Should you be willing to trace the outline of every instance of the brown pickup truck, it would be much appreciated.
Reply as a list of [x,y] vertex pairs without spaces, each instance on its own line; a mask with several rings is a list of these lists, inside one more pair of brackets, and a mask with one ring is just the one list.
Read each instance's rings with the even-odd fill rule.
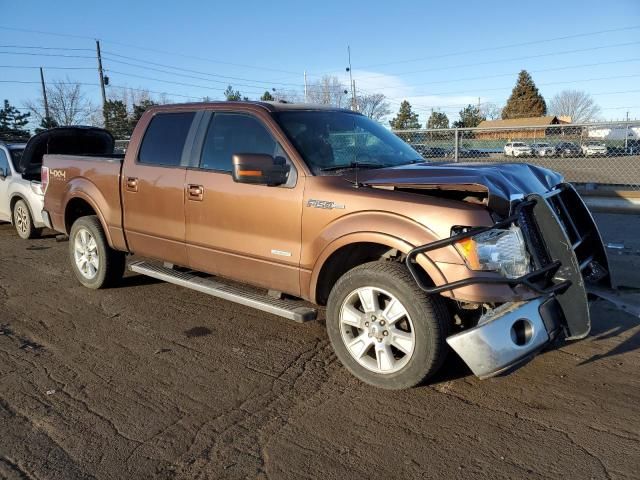
[[607,256],[593,219],[574,189],[555,172],[522,163],[500,164],[426,163],[416,151],[378,123],[352,111],[317,106],[264,102],[222,102],[160,106],[147,111],[136,127],[125,155],[113,154],[113,137],[103,129],[79,128],[76,135],[48,136],[47,143],[30,162],[43,162],[42,175],[45,190],[44,219],[50,227],[69,236],[69,259],[79,281],[90,289],[113,285],[124,275],[126,255],[140,256],[128,266],[134,271],[301,322],[317,318],[317,305],[326,306],[326,327],[337,357],[357,378],[383,388],[407,388],[426,380],[444,364],[449,348],[455,350],[477,376],[485,378],[513,369],[553,342],[586,337],[590,329],[586,283],[609,283]]

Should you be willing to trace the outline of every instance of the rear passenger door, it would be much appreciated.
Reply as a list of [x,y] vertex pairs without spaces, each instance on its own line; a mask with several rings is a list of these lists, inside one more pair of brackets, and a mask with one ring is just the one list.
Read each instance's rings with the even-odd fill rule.
[[196,112],[160,112],[154,115],[147,127],[140,145],[136,158],[125,163],[122,179],[121,189],[123,193],[124,225],[129,250],[136,254],[166,261],[179,265],[188,264],[185,242],[185,226],[184,215],[186,166],[188,157],[185,151],[190,149],[190,133],[196,117]]
[[[192,268],[295,295],[300,291],[299,273],[303,177],[298,178],[296,170],[283,149],[262,120],[247,113],[208,112],[211,117],[203,131],[202,148],[194,162],[195,167],[187,171],[186,237],[189,260]],[[256,153],[284,157],[291,166],[288,184],[276,187],[235,183],[231,175],[233,154]]]

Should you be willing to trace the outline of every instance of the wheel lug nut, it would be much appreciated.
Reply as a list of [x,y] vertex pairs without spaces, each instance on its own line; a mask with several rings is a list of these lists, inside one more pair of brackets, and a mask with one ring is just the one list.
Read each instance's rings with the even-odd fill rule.
[[365,326],[368,327],[369,326],[369,322],[365,322]]
[[386,336],[390,335],[389,334],[387,330],[385,330],[384,332],[383,330],[383,335]]
[[381,326],[384,326],[385,325],[385,321],[384,320],[380,320],[380,322],[379,322]]
[[371,318],[372,321],[375,321],[376,320],[376,316],[374,315],[372,315]]

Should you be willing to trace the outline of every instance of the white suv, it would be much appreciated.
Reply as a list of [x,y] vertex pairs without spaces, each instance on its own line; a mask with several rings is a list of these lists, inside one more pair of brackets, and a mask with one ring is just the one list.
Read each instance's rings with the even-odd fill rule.
[[504,147],[504,154],[507,156],[511,156],[515,157],[522,156],[532,156],[532,151],[531,147],[526,144],[522,142],[508,142]]
[[607,156],[607,149],[606,145],[602,142],[594,141],[589,141],[581,146],[582,154],[585,156]]
[[25,148],[25,144],[6,144],[0,143],[0,221],[9,221],[14,225],[19,236],[24,239],[34,238],[40,235],[42,229],[45,225],[42,218],[43,201],[44,197],[39,175],[24,174],[20,172],[20,159]]

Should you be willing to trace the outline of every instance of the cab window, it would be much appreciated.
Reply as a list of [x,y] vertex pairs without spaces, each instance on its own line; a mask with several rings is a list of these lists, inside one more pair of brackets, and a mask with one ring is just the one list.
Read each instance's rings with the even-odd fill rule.
[[138,158],[138,162],[144,164],[166,166],[180,166],[184,147],[187,136],[195,115],[195,112],[183,112],[179,113],[161,113],[154,116],[147,128],[141,145]]
[[225,172],[232,172],[232,155],[237,154],[263,154],[286,157],[282,148],[271,135],[263,124],[255,118],[244,114],[222,113],[215,113],[209,124],[202,150],[200,162],[200,168]]

